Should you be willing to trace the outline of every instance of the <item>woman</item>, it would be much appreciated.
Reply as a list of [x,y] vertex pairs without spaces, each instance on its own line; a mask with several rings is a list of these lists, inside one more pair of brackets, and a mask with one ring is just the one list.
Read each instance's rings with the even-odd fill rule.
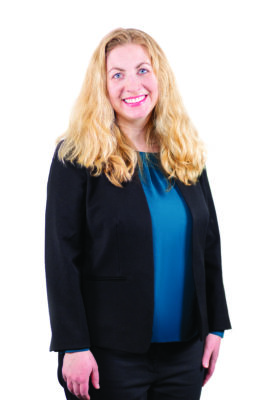
[[219,230],[206,172],[204,147],[186,113],[175,84],[175,79],[164,54],[156,42],[143,31],[132,29],[117,29],[105,36],[92,56],[80,94],[76,102],[66,134],[60,138],[52,163],[48,183],[46,218],[46,273],[49,308],[52,331],[50,350],[59,352],[58,377],[68,399],[114,399],[118,400],[173,399],[199,399],[202,387],[213,373],[224,329],[231,329],[222,279]]

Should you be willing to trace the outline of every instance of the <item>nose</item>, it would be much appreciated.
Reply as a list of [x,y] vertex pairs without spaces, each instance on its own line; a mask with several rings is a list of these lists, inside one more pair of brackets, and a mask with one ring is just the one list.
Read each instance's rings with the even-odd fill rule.
[[125,87],[124,88],[126,92],[131,93],[138,93],[139,90],[140,92],[141,85],[140,81],[136,75],[137,74],[129,74],[126,78],[124,82],[125,83]]

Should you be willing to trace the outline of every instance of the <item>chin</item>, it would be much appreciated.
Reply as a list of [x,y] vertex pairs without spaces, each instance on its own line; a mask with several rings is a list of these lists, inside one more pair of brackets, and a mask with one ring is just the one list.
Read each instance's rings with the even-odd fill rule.
[[123,112],[120,114],[122,118],[126,118],[131,120],[140,119],[147,119],[151,114],[152,110],[132,110],[132,112]]

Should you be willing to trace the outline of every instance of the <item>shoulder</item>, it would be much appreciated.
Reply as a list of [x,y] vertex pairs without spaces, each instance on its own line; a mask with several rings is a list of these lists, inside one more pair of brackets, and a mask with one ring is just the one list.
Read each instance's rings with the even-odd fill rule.
[[199,176],[198,180],[201,185],[206,184],[204,183],[208,181],[206,166],[205,165],[200,175]]
[[209,181],[207,171],[206,166],[205,166],[202,171],[200,176],[199,177],[199,182],[201,186],[204,196],[208,202],[209,202],[212,197]]
[[62,140],[56,147],[53,156],[52,160],[49,174],[48,183],[59,184],[60,186],[64,184],[66,185],[70,185],[75,182],[80,182],[81,183],[85,181],[87,176],[86,172],[86,168],[80,165],[76,162],[71,162],[67,160],[61,159],[59,152],[61,146],[63,142]]
[[205,165],[201,173],[198,178],[198,181],[202,188],[203,189],[205,190],[205,186],[206,187],[208,183],[208,179],[206,167]]

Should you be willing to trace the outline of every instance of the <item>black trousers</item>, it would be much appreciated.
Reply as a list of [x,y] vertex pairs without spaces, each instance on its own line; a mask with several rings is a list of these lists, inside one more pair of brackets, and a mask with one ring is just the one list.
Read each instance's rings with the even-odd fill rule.
[[[100,389],[94,389],[90,379],[89,392],[91,400],[166,400],[170,399],[183,400],[199,400],[201,392],[204,375],[204,369],[201,362],[204,349],[204,342],[197,337],[187,342],[152,343],[148,351],[143,354],[133,354],[127,352],[94,347],[91,350],[98,364],[100,380]],[[58,377],[60,383],[64,388],[67,400],[77,400],[77,397],[70,393],[62,376],[62,367],[64,355],[59,354]]]

